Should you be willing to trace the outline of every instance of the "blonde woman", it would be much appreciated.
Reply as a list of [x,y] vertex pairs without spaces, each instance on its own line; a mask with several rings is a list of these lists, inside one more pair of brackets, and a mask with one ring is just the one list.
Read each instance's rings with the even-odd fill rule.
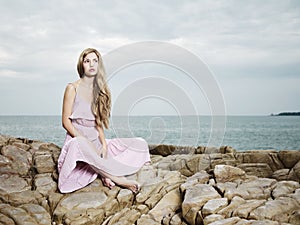
[[63,193],[71,192],[86,186],[93,181],[100,175],[102,180],[105,185],[111,188],[116,184],[129,189],[135,193],[139,191],[139,185],[137,181],[127,179],[125,176],[137,172],[145,163],[150,162],[150,156],[147,142],[141,138],[124,138],[106,139],[104,133],[104,129],[109,127],[109,121],[111,106],[111,95],[105,77],[105,71],[100,53],[96,49],[88,48],[83,51],[78,59],[77,69],[80,79],[67,85],[64,95],[62,114],[62,124],[67,133],[66,138],[59,157],[58,162],[59,179],[58,184],[59,190]]

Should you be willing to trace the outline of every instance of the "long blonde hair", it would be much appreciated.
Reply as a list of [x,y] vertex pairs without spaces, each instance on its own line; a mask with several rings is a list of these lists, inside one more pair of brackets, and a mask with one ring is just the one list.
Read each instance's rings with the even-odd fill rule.
[[102,128],[103,126],[108,129],[109,125],[109,120],[111,109],[111,95],[106,80],[106,74],[103,63],[102,58],[99,52],[95,49],[91,48],[86,48],[81,54],[78,61],[77,66],[77,70],[80,77],[81,79],[84,75],[84,71],[83,64],[84,59],[87,55],[91,53],[95,53],[97,55],[98,59],[98,70],[93,83],[93,99],[91,108],[95,116],[97,125],[101,127]]

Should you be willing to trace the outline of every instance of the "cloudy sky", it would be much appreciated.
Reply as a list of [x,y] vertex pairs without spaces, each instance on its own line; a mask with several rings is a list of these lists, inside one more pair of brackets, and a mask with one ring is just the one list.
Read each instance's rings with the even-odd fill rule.
[[[300,2],[286,0],[258,1],[170,1],[100,1],[95,0],[77,1],[53,1],[16,0],[8,1],[0,0],[0,102],[1,106],[0,115],[59,115],[61,111],[62,97],[66,83],[77,80],[76,65],[80,52],[87,47],[97,48],[104,57],[120,47],[134,43],[149,41],[160,41],[176,45],[194,54],[205,63],[211,72],[221,92],[228,115],[266,115],[283,111],[300,111]],[[211,114],[210,102],[204,89],[190,88],[189,77],[165,65],[151,64],[140,64],[128,67],[120,71],[110,82],[114,103],[119,104],[117,100],[128,87],[137,88],[139,77],[144,79],[151,77],[163,79],[168,82],[162,87],[171,93],[177,94],[174,85],[186,90],[186,94],[176,100],[158,96],[158,93],[149,93],[137,102],[132,102],[131,113],[136,114],[177,114],[172,105],[188,100],[194,105],[198,114]],[[138,91],[144,90],[145,82],[141,82]],[[182,61],[188,65],[188,60],[182,57]],[[149,81],[148,85],[156,85]]]

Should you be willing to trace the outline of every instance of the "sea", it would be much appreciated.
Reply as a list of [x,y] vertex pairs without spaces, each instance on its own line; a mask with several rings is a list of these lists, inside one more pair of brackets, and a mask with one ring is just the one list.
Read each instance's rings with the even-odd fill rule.
[[[209,116],[112,116],[110,123],[110,128],[105,131],[106,138],[119,138],[142,137],[151,145],[162,144],[185,146],[230,146],[240,151],[259,149],[264,150],[270,149],[277,150],[300,150],[300,116],[219,116],[215,117]],[[10,136],[30,139],[53,143],[61,147],[64,141],[66,132],[61,126],[61,116],[0,116],[0,134]]]

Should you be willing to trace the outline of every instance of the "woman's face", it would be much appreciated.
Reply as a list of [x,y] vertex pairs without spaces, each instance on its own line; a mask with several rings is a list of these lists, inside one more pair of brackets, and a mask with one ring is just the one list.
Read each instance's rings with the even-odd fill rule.
[[83,62],[84,74],[88,76],[95,76],[97,74],[98,70],[98,59],[97,55],[93,52],[86,55],[86,56],[83,60]]

